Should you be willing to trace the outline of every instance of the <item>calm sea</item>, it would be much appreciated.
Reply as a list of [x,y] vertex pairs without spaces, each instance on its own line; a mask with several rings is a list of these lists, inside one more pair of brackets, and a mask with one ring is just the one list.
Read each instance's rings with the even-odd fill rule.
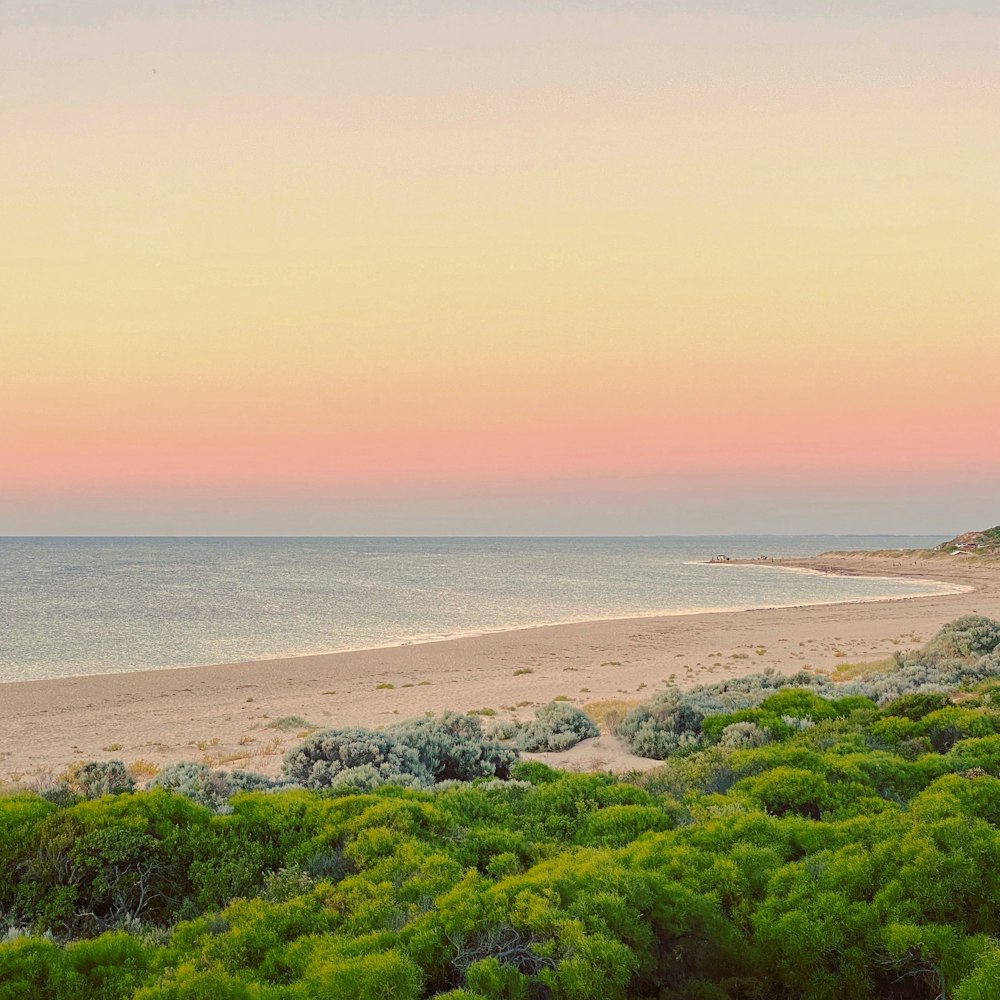
[[597,618],[827,602],[929,593],[938,588],[914,582],[820,576],[758,567],[695,565],[721,552],[731,556],[806,555],[832,549],[910,548],[937,544],[939,536],[781,536],[603,538],[0,538],[0,681],[196,665],[423,641],[477,632]]

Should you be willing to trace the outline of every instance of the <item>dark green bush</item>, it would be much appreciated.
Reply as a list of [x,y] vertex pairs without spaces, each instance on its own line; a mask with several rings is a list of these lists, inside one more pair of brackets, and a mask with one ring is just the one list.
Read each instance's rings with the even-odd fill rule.
[[950,697],[942,693],[915,693],[902,696],[890,702],[880,710],[879,715],[884,718],[889,717],[902,717],[914,722],[919,721],[932,712],[944,708],[950,704]]

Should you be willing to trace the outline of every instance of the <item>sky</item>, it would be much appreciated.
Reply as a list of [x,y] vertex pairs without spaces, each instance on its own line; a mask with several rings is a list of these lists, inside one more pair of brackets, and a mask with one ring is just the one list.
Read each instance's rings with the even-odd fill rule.
[[0,534],[666,534],[829,531],[950,533],[1000,523],[1000,15],[993,3],[643,2],[247,2],[4,0],[0,23]]

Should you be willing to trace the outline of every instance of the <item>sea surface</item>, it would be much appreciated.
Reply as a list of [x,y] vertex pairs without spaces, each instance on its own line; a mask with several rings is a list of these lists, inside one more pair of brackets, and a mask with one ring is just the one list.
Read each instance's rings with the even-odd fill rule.
[[927,547],[945,539],[941,536],[776,536],[592,538],[0,538],[0,681],[7,681],[229,662],[442,639],[480,632],[593,619],[860,600],[932,593],[941,588],[912,581],[835,577],[756,566],[704,565],[715,554],[743,557],[817,554],[825,550]]

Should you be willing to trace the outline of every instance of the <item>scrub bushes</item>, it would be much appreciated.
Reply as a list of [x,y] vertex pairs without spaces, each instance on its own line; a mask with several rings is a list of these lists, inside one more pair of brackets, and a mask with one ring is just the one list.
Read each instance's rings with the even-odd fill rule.
[[421,763],[431,775],[433,781],[456,780],[466,781],[481,777],[508,778],[510,768],[517,758],[516,752],[485,736],[478,716],[447,712],[439,718],[413,720],[390,728],[390,733],[417,752]]
[[405,785],[430,785],[433,780],[431,772],[422,762],[416,750],[389,734],[358,728],[320,731],[307,738],[303,743],[287,752],[284,759],[283,774],[290,780],[312,789],[327,788],[371,789],[387,781]]
[[[749,730],[731,730],[724,745],[786,738],[821,721],[871,710],[874,704],[882,707],[883,716],[902,716],[914,721],[950,703],[949,692],[969,688],[1000,675],[1000,624],[982,616],[968,615],[947,625],[921,650],[896,655],[894,669],[881,670],[841,683],[823,675],[803,673],[785,677],[769,672],[737,678],[684,691],[670,688],[629,712],[615,730],[636,754],[662,759],[695,751],[722,740],[723,731],[737,723],[753,723],[766,737]],[[943,731],[931,746],[947,748],[949,736]],[[909,749],[914,756],[921,749],[918,744]],[[983,703],[989,704],[990,694],[984,691]]]
[[[242,779],[224,775],[218,788],[197,768],[180,769],[155,788],[56,805],[31,794],[0,798],[0,905],[7,941],[0,944],[0,1000],[313,1000],[320,997],[476,1000],[913,1000],[940,995],[966,1000],[995,998],[1000,972],[1000,711],[973,689],[953,703],[946,692],[916,691],[882,706],[824,695],[819,687],[766,682],[759,698],[747,687],[682,703],[671,692],[641,719],[691,735],[695,744],[649,773],[620,780],[606,774],[567,774],[502,753],[464,716],[445,717],[376,734],[341,731],[304,744],[302,783],[315,771],[317,787],[233,791]],[[993,633],[979,622],[959,628],[942,646],[981,659]],[[335,784],[338,774],[366,767],[379,778],[364,792]],[[409,775],[410,788],[381,776]]]
[[450,712],[440,718],[409,721],[381,732],[357,728],[317,732],[286,754],[283,773],[288,780],[309,788],[372,789],[386,782],[413,787],[425,787],[444,780],[469,780],[480,777],[507,778],[516,757],[515,752],[484,736],[479,717]]

